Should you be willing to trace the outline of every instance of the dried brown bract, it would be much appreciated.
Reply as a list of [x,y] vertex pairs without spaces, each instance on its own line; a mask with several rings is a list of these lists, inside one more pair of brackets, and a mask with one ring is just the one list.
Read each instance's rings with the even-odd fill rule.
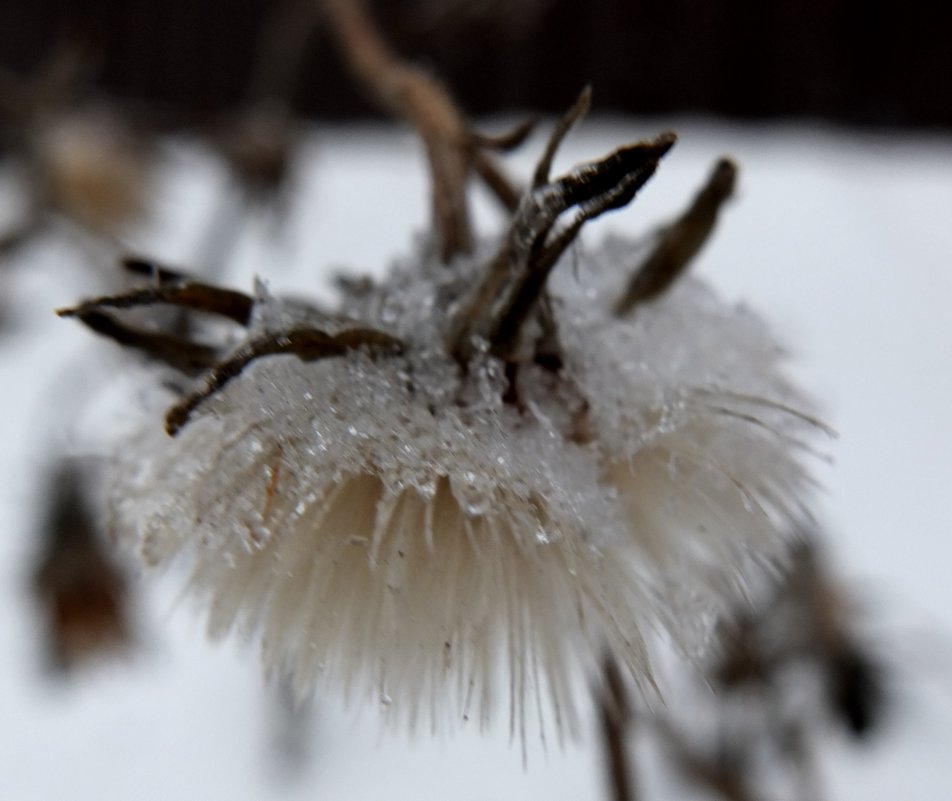
[[722,205],[733,193],[736,180],[737,168],[732,159],[722,158],[716,164],[707,182],[698,193],[689,207],[679,218],[664,229],[650,254],[634,273],[625,293],[616,304],[615,311],[619,316],[630,314],[636,305],[653,300],[668,289],[699,252],[713,231]]

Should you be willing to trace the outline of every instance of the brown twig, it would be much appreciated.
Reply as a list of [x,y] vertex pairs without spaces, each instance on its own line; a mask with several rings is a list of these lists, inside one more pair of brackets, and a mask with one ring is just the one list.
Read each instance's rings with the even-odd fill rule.
[[[450,332],[449,349],[463,365],[472,355],[475,337],[485,339],[497,355],[508,357],[518,349],[523,325],[535,308],[551,270],[585,223],[607,211],[625,206],[653,174],[659,161],[675,142],[676,136],[668,131],[654,140],[623,146],[599,161],[583,164],[560,178],[549,182],[548,173],[557,146],[571,126],[588,107],[589,93],[586,89],[553,132],[535,173],[534,187],[523,198],[499,250]],[[561,231],[552,233],[560,216],[575,206],[579,210],[574,220]]]
[[401,60],[386,43],[362,0],[323,0],[328,20],[351,70],[384,108],[408,121],[422,138],[430,166],[434,223],[440,238],[440,254],[444,262],[472,248],[473,237],[466,189],[470,173],[475,171],[506,207],[512,207],[514,198],[518,193],[486,151],[488,144],[494,149],[507,149],[522,141],[532,127],[527,123],[519,126],[507,137],[488,137],[472,133],[448,92],[435,78],[423,70]]
[[592,91],[590,86],[586,86],[566,113],[562,116],[548,139],[546,147],[535,169],[532,184],[533,189],[540,188],[549,182],[551,166],[559,146],[573,126],[587,114],[591,104]]
[[637,797],[633,772],[627,746],[627,741],[630,730],[632,715],[622,676],[614,659],[607,653],[602,662],[602,684],[598,693],[599,722],[612,801],[636,801]]
[[167,411],[165,423],[167,433],[173,436],[188,422],[193,411],[209,397],[219,391],[228,383],[239,375],[253,361],[264,356],[284,354],[293,355],[303,361],[311,361],[341,355],[356,348],[363,347],[393,351],[401,349],[402,343],[396,338],[379,330],[364,328],[347,329],[333,334],[316,328],[300,327],[273,333],[269,333],[249,339],[229,356],[209,369],[198,387],[185,395]]
[[186,375],[196,375],[211,367],[217,362],[219,352],[217,348],[193,342],[181,337],[149,331],[138,330],[122,323],[110,315],[95,309],[87,309],[83,311],[73,310],[62,310],[60,317],[75,317],[96,333],[109,338],[123,346],[140,352],[152,359],[159,361]]
[[616,304],[615,313],[619,317],[629,314],[638,304],[652,300],[668,289],[694,258],[703,246],[712,232],[723,203],[732,195],[736,179],[737,168],[734,162],[726,157],[718,161],[707,182],[698,193],[688,209],[664,231],[658,244],[634,274],[624,294]]
[[58,309],[57,314],[62,317],[82,317],[103,308],[126,309],[163,303],[187,309],[223,316],[241,325],[248,325],[255,300],[243,293],[193,281],[165,282],[155,286],[137,288],[121,294],[95,298],[84,302],[75,307]]

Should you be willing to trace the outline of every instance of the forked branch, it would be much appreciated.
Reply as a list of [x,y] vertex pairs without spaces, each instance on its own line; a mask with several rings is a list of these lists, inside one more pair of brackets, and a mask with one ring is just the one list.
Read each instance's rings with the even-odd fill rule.
[[[485,339],[496,356],[509,357],[521,346],[520,336],[526,321],[535,309],[551,270],[586,222],[610,210],[626,206],[653,174],[659,161],[676,141],[673,132],[665,132],[655,139],[621,147],[601,160],[583,164],[560,178],[550,182],[548,175],[557,146],[570,128],[587,109],[590,95],[587,88],[555,129],[536,170],[532,188],[522,199],[500,248],[481,282],[465,306],[450,334],[449,349],[460,362],[465,364],[472,355],[476,340]],[[574,219],[560,231],[554,230],[561,215],[572,208],[579,209]]]
[[344,319],[331,320],[334,330],[301,324],[281,330],[252,334],[239,347],[223,356],[221,348],[191,341],[186,337],[135,328],[120,321],[104,309],[124,310],[161,304],[223,316],[243,326],[250,325],[255,299],[243,293],[193,281],[182,274],[143,260],[127,258],[122,264],[127,271],[152,278],[153,284],[115,295],[91,299],[74,307],[57,310],[59,317],[76,317],[93,331],[157,360],[187,375],[201,376],[198,386],[187,393],[167,411],[165,425],[167,432],[173,436],[188,422],[193,411],[203,402],[240,374],[253,360],[270,355],[291,354],[305,362],[341,355],[358,348],[393,352],[402,350],[402,342],[390,334]]

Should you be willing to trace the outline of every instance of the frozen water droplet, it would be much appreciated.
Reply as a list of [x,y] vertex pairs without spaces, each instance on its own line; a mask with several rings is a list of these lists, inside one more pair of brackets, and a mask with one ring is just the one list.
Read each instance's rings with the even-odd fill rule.
[[435,497],[437,489],[436,480],[430,480],[418,484],[416,487],[418,493],[423,500],[430,501]]
[[471,343],[474,353],[483,354],[488,353],[490,347],[490,343],[486,338],[478,336],[473,336],[471,339]]
[[380,703],[385,707],[389,707],[392,703],[392,698],[386,692],[382,692],[380,696]]
[[384,324],[391,325],[397,322],[400,316],[400,311],[399,304],[392,298],[388,298],[383,304],[380,311],[380,319]]
[[248,551],[251,552],[262,549],[271,537],[270,530],[265,526],[258,524],[254,524],[250,526],[248,531],[249,537],[245,544]]
[[672,480],[676,480],[679,476],[678,457],[672,453],[667,462],[667,471],[669,476]]
[[544,529],[540,527],[536,532],[535,538],[538,543],[543,545],[547,545],[551,542],[551,538],[548,532]]
[[467,516],[472,517],[478,517],[484,515],[488,509],[484,502],[477,500],[471,500],[463,502],[463,509]]

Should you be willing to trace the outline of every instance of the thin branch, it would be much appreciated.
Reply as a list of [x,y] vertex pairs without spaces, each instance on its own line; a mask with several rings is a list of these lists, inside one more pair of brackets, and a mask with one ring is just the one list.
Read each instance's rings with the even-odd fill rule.
[[574,125],[586,115],[591,105],[592,91],[590,86],[586,86],[573,104],[559,121],[550,136],[543,154],[538,163],[533,177],[532,188],[537,189],[548,183],[553,160],[558,149],[565,137]]
[[394,351],[402,348],[402,343],[397,338],[375,329],[353,328],[334,334],[318,329],[301,327],[275,333],[270,333],[248,340],[223,361],[212,367],[203,378],[199,387],[188,393],[167,411],[165,426],[167,433],[173,436],[188,422],[193,411],[209,397],[222,389],[225,385],[238,376],[253,360],[270,355],[289,354],[307,362],[340,355],[359,347],[365,347]]
[[176,283],[167,282],[154,286],[133,289],[122,294],[98,297],[84,302],[75,307],[58,309],[56,313],[61,317],[80,317],[105,308],[125,309],[158,304],[167,304],[187,309],[223,316],[241,325],[248,325],[255,300],[243,293],[198,282],[181,281]]
[[497,134],[485,134],[473,131],[470,132],[470,140],[473,148],[482,148],[499,152],[510,152],[521,146],[536,128],[539,120],[535,117],[531,117],[514,125],[510,130]]
[[151,259],[134,256],[128,256],[120,259],[120,265],[123,270],[131,274],[149,278],[158,284],[181,282],[189,280],[189,276],[185,273],[171,268]]
[[171,367],[187,375],[196,375],[214,365],[218,358],[218,350],[210,346],[194,343],[183,338],[131,328],[121,323],[109,314],[95,310],[78,311],[64,310],[70,312],[60,316],[74,316],[96,333],[109,338],[121,345],[138,351]]
[[629,314],[638,304],[652,300],[667,290],[684,271],[701,249],[713,231],[722,205],[732,195],[736,180],[737,166],[729,158],[723,158],[718,161],[707,182],[695,197],[689,208],[665,230],[655,248],[634,274],[624,294],[615,305],[615,314],[620,317]]
[[[451,331],[449,348],[459,361],[464,364],[472,354],[474,336],[484,338],[498,355],[507,356],[516,350],[523,325],[535,307],[553,267],[586,222],[609,210],[625,206],[653,174],[659,161],[675,142],[675,134],[668,132],[651,141],[632,144],[618,149],[601,160],[580,165],[563,177],[535,188],[525,195],[518,208],[502,245]],[[559,217],[572,207],[578,207],[579,214],[564,230],[550,237]],[[587,101],[584,93],[563,121],[578,117]],[[549,143],[561,139],[568,125],[561,124]],[[552,158],[548,147],[540,164]],[[536,170],[537,177],[547,173],[546,168]]]
[[632,767],[629,757],[627,740],[630,730],[632,715],[622,676],[614,659],[607,654],[603,659],[602,674],[602,686],[599,693],[598,703],[599,720],[612,801],[636,801],[637,797]]
[[472,248],[473,237],[466,188],[473,167],[506,206],[511,195],[499,169],[484,151],[477,166],[473,155],[488,143],[495,149],[505,149],[523,140],[531,128],[525,123],[507,136],[495,139],[471,133],[449,94],[437,80],[426,72],[403,61],[386,43],[362,0],[323,0],[329,22],[352,71],[383,107],[408,121],[422,137],[430,167],[435,227],[439,233],[441,258],[445,261]]
[[488,154],[478,149],[472,154],[473,168],[485,184],[507,211],[511,213],[515,212],[522,197],[522,189],[515,184],[511,180],[502,170],[496,161]]

